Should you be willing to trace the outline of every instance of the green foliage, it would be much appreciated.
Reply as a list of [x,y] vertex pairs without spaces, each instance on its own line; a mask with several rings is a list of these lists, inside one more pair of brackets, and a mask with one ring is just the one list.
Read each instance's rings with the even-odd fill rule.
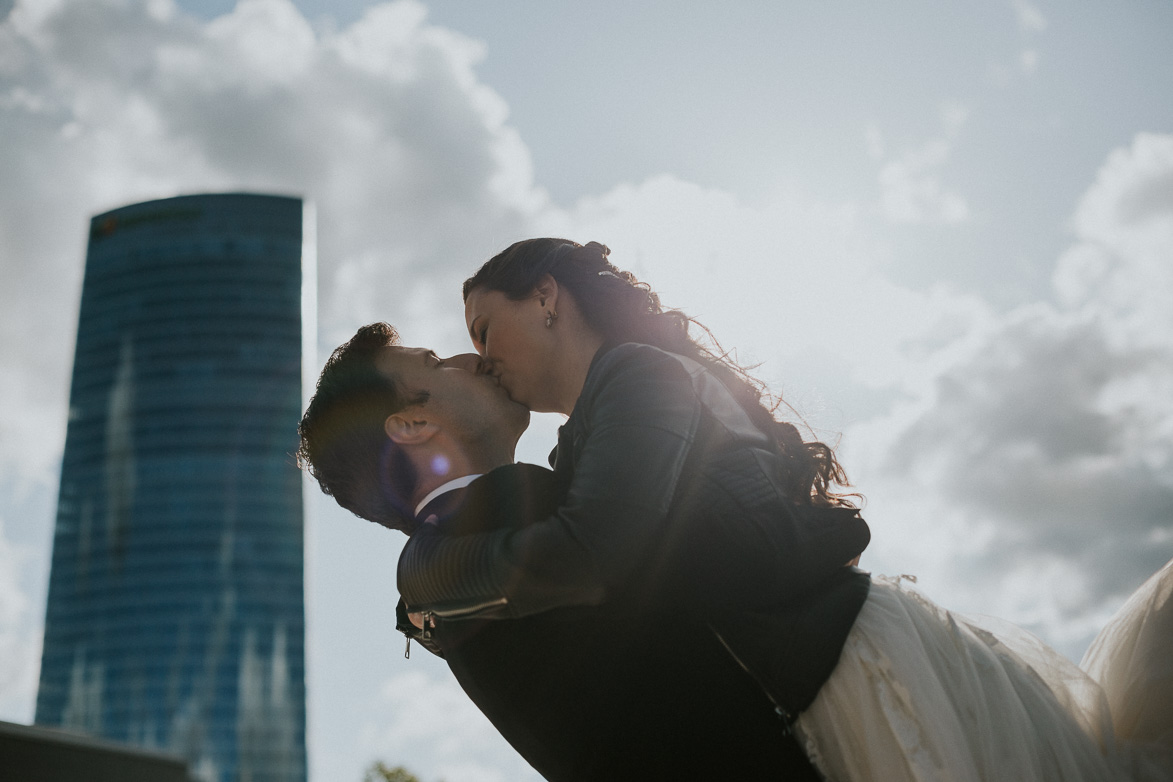
[[402,766],[390,767],[380,761],[375,761],[365,774],[362,782],[422,782],[417,777]]

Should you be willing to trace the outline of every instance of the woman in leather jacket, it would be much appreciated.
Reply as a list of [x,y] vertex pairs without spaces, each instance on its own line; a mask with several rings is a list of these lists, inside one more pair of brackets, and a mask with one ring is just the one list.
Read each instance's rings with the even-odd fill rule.
[[828,445],[803,440],[793,425],[777,421],[759,386],[714,343],[709,348],[689,335],[690,320],[680,312],[664,311],[652,290],[609,263],[607,247],[538,238],[515,244],[485,264],[464,286],[467,326],[474,344],[513,399],[536,411],[569,414],[550,461],[571,488],[564,504],[549,519],[521,528],[461,537],[417,533],[403,549],[398,585],[408,605],[428,622],[527,616],[552,609],[616,601],[652,617],[679,612],[699,618],[773,702],[780,719],[795,727],[813,761],[829,778],[1068,779],[1121,779],[1120,758],[1102,753],[1091,712],[1077,712],[1016,653],[891,582],[877,582],[853,566],[869,540],[868,528],[844,494],[845,476]]

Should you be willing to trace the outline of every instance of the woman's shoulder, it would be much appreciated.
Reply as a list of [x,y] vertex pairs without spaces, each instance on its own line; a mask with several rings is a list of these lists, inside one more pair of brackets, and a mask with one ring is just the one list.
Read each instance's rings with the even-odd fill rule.
[[690,410],[703,412],[719,423],[721,428],[734,438],[759,446],[773,442],[773,434],[761,428],[716,374],[697,360],[650,345],[639,343],[622,343],[614,346],[596,358],[580,399],[581,413],[579,421],[605,414],[609,417],[618,413],[627,418],[639,415],[655,416]]
[[650,368],[680,368],[687,375],[694,362],[679,354],[651,345],[635,342],[605,344],[598,352],[588,372],[588,384],[594,379],[625,371],[645,371]]
[[620,412],[629,416],[642,409],[673,406],[673,402],[693,399],[692,381],[699,365],[682,356],[651,345],[639,343],[622,343],[603,347],[591,365],[571,421],[582,421],[584,417],[593,417],[605,411],[608,415]]

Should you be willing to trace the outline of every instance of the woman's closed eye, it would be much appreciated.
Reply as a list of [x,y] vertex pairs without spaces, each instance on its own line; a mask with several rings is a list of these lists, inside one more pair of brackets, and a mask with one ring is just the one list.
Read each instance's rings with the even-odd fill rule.
[[469,323],[468,328],[469,336],[478,352],[482,353],[487,335],[488,329],[483,316],[478,316]]

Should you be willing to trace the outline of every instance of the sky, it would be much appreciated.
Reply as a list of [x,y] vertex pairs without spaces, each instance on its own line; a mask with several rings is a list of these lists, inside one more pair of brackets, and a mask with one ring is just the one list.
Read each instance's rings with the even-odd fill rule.
[[[917,575],[919,589],[949,608],[1012,619],[1076,660],[1125,596],[1173,555],[1173,37],[1173,5],[1155,0],[1069,4],[1042,2],[706,3],[249,0],[0,0],[0,720],[31,722],[88,217],[124,204],[187,193],[247,190],[302,195],[317,205],[320,304],[317,364],[362,323],[390,320],[410,343],[449,353],[468,351],[458,284],[486,259],[515,240],[545,234],[608,244],[613,262],[653,284],[665,302],[697,317],[794,408],[817,437],[834,443],[865,504],[874,539],[862,564],[877,573]],[[310,493],[307,576],[311,779],[356,781],[373,760],[406,765],[428,782],[536,779],[468,702],[441,663],[417,649],[409,660],[393,627],[394,566],[403,538],[336,509],[327,497]],[[541,415],[521,442],[519,459],[543,463],[560,419]]]

